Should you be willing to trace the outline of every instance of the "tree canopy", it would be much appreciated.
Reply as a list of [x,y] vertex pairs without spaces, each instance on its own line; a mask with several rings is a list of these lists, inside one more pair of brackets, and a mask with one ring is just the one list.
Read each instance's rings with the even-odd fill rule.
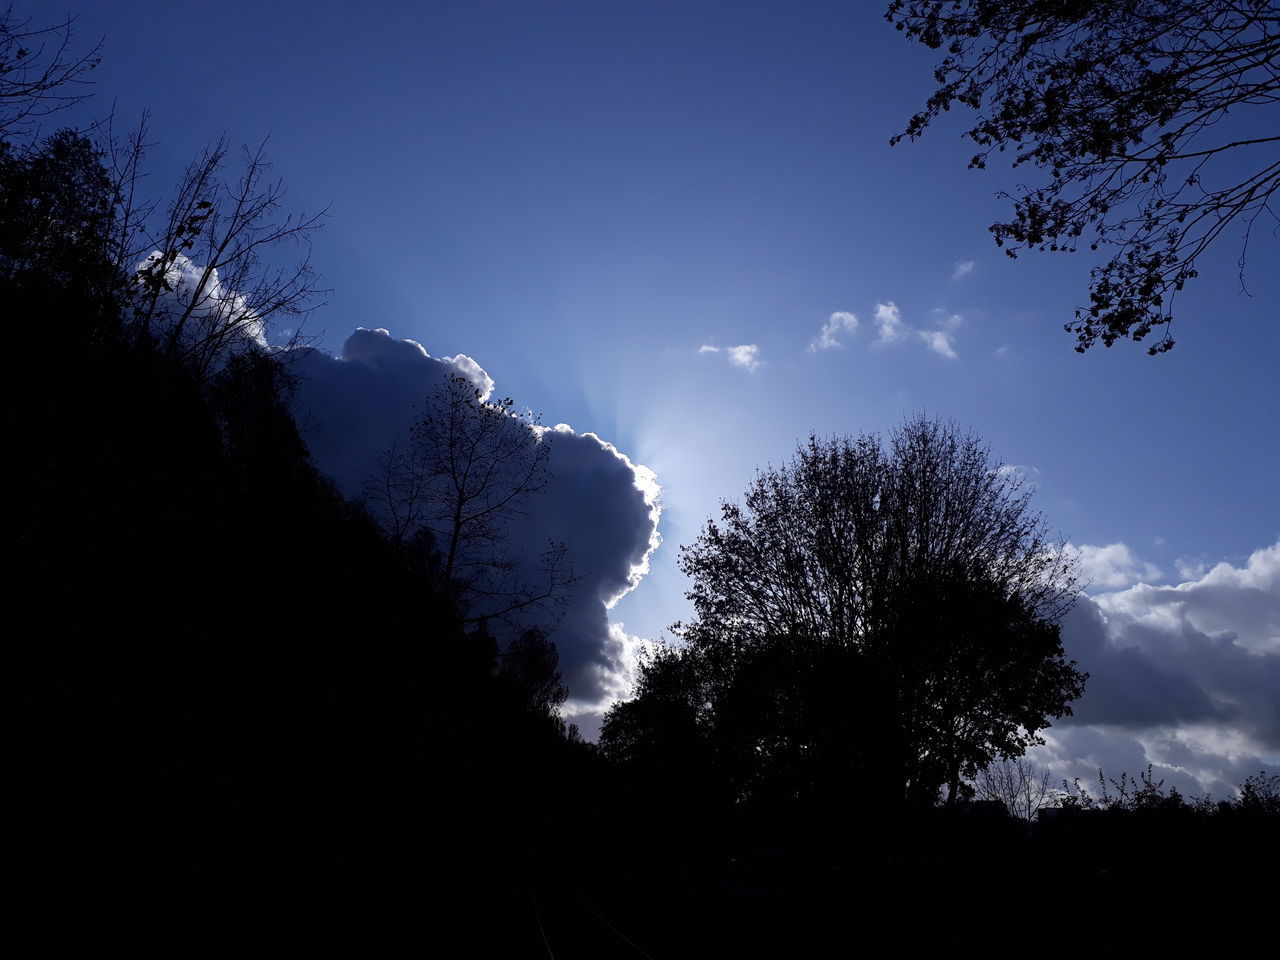
[[668,709],[622,706],[605,729],[605,748],[665,739],[626,727],[649,716],[689,717],[692,703],[701,727],[715,740],[736,795],[830,793],[858,768],[891,794],[930,803],[945,783],[954,798],[961,780],[998,756],[1018,756],[1082,693],[1085,678],[1063,654],[1057,624],[1074,599],[1073,562],[1048,535],[1016,472],[1001,468],[973,436],[940,421],[916,417],[894,432],[887,447],[876,437],[810,439],[787,466],[760,471],[740,504],[727,502],[694,542],[682,549],[681,568],[691,579],[695,620],[675,626],[689,667],[677,672],[668,653],[645,668],[669,677],[689,676],[696,689],[682,698],[642,677],[641,694],[662,688]]
[[1280,98],[1280,9],[1273,0],[1029,0],[892,0],[884,16],[909,37],[945,54],[933,73],[939,87],[893,142],[915,138],[956,103],[979,112],[967,135],[979,148],[968,165],[982,169],[996,153],[1009,152],[1014,168],[1029,164],[1048,174],[1048,185],[1018,187],[1011,219],[989,227],[1010,258],[1027,249],[1074,252],[1083,244],[1110,257],[1092,268],[1089,302],[1065,328],[1075,334],[1081,353],[1100,340],[1108,347],[1122,337],[1138,341],[1157,335],[1147,352],[1162,353],[1175,344],[1169,330],[1176,294],[1197,275],[1199,258],[1228,230],[1241,238],[1239,269],[1243,287],[1246,257],[1255,226],[1276,222],[1269,200],[1280,185],[1279,129],[1255,124]]

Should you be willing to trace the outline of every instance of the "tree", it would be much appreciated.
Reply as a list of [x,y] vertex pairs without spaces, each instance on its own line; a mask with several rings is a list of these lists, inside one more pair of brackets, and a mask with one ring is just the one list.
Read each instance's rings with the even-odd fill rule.
[[64,130],[40,139],[37,121],[87,97],[75,91],[98,62],[101,43],[80,57],[71,52],[72,18],[45,28],[15,18],[10,7],[0,14],[0,175],[5,180],[0,200],[6,276],[31,275],[37,262],[46,283],[75,274],[81,284],[92,282],[93,293],[116,304],[110,324],[92,332],[96,337],[121,335],[152,339],[200,380],[207,381],[236,352],[267,349],[266,325],[277,317],[306,314],[318,292],[307,254],[290,266],[267,266],[263,255],[284,242],[306,245],[324,217],[282,213],[283,185],[270,179],[264,146],[244,149],[239,176],[223,176],[230,147],[225,137],[205,149],[188,167],[167,205],[142,195],[147,129],[146,115],[130,134],[117,140],[110,119],[85,131]]
[[498,677],[516,691],[526,711],[534,715],[558,719],[558,711],[567,698],[568,692],[559,669],[559,657],[555,644],[549,641],[541,629],[531,628],[512,641],[502,653],[498,654]]
[[162,217],[154,217],[155,204],[134,204],[146,120],[117,152],[117,200],[122,263],[133,265],[136,322],[202,378],[217,370],[229,355],[247,349],[265,349],[267,322],[281,316],[306,314],[318,292],[308,253],[289,266],[267,267],[263,262],[264,251],[285,243],[309,245],[310,234],[320,226],[324,214],[296,215],[282,213],[283,184],[269,179],[270,166],[263,146],[243,150],[240,174],[232,180],[222,176],[230,146],[224,137],[208,148],[189,165]]
[[1046,768],[1039,768],[1022,757],[999,759],[980,770],[974,781],[973,785],[977,799],[1002,802],[1011,816],[1033,822],[1039,810],[1053,804],[1058,796],[1058,791],[1050,785],[1050,771]]
[[1110,251],[1110,258],[1092,269],[1089,307],[1080,308],[1065,329],[1076,335],[1078,352],[1127,337],[1136,342],[1158,332],[1147,353],[1158,354],[1174,346],[1169,330],[1176,295],[1197,273],[1200,256],[1229,228],[1240,233],[1239,277],[1243,288],[1248,244],[1259,221],[1276,220],[1269,201],[1280,185],[1279,131],[1250,124],[1265,106],[1280,102],[1280,9],[1273,0],[1032,0],[892,0],[884,16],[909,37],[946,54],[933,72],[939,87],[892,143],[915,138],[955,103],[980,111],[967,135],[979,148],[968,166],[983,169],[995,153],[1010,152],[1014,168],[1029,164],[1048,174],[1048,185],[1018,187],[1012,219],[989,228],[1010,258],[1026,249],[1075,252],[1081,243]]
[[710,521],[695,542],[681,549],[680,567],[691,579],[695,620],[674,626],[698,672],[702,710],[743,783],[787,780],[794,795],[842,780],[841,767],[860,766],[901,798],[930,803],[944,784],[954,801],[963,775],[971,777],[995,758],[1021,755],[1053,717],[1068,714],[1086,679],[1064,655],[1057,625],[1074,600],[1074,561],[1046,533],[1017,472],[999,466],[973,436],[951,425],[917,416],[895,431],[886,450],[875,436],[821,440],[811,436],[786,467],[758,472],[742,504],[723,502],[720,522]]
[[549,448],[533,416],[517,411],[511,398],[490,402],[466,377],[452,376],[426,398],[423,413],[412,427],[408,449],[392,449],[381,456],[378,470],[366,478],[365,497],[395,541],[402,544],[425,540],[440,553],[440,577],[466,612],[467,623],[493,619],[516,625],[523,614],[558,604],[574,579],[568,568],[566,546],[552,542],[541,556],[535,580],[528,576],[521,557],[507,554],[508,526],[524,514],[532,498],[547,485]]
[[30,20],[18,20],[13,13],[11,5],[0,14],[0,145],[14,134],[32,127],[43,118],[83,100],[88,95],[74,91],[86,82],[83,77],[100,64],[101,41],[83,55],[75,55],[71,48],[73,17],[68,17],[59,23],[47,26],[34,26]]
[[104,297],[113,295],[120,274],[108,254],[116,225],[113,186],[100,149],[88,137],[71,130],[61,130],[30,148],[17,153],[0,145],[0,280],[30,284],[37,280],[47,286],[64,288],[74,284],[82,294]]

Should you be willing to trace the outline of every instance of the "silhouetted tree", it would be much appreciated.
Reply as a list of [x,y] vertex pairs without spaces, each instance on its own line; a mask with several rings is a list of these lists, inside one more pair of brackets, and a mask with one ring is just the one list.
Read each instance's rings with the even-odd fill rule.
[[1280,817],[1280,773],[1268,773],[1262,771],[1249,777],[1240,785],[1238,803],[1241,810],[1251,813]]
[[1148,352],[1155,355],[1174,346],[1169,331],[1175,296],[1198,273],[1197,260],[1229,227],[1244,237],[1239,262],[1243,286],[1245,257],[1255,224],[1275,219],[1269,204],[1280,183],[1276,128],[1241,126],[1280,100],[1280,18],[1274,0],[1076,0],[892,0],[885,17],[909,37],[945,54],[934,71],[939,87],[893,142],[916,137],[955,103],[979,112],[967,136],[980,148],[968,165],[981,169],[999,152],[1009,152],[1014,167],[1031,164],[1048,174],[1048,185],[1019,187],[1011,220],[991,225],[991,233],[1011,258],[1024,249],[1075,252],[1081,243],[1112,250],[1111,258],[1093,269],[1089,303],[1065,328],[1077,336],[1077,350],[1127,337],[1136,341],[1161,333]]
[[499,656],[499,676],[518,690],[528,713],[555,718],[557,711],[567,698],[568,692],[559,669],[558,650],[541,629],[531,628],[512,641]]
[[[786,468],[760,471],[741,505],[727,502],[694,543],[682,548],[680,566],[693,581],[694,622],[675,625],[702,682],[703,711],[745,778],[776,765],[792,780],[818,782],[815,765],[862,763],[899,796],[929,803],[944,784],[954,800],[961,781],[998,756],[1018,756],[1082,693],[1085,678],[1063,654],[1057,624],[1074,599],[1073,561],[1047,535],[1016,472],[1001,468],[971,434],[919,416],[896,430],[886,451],[874,436],[823,441],[812,436]],[[827,734],[833,726],[863,744],[854,754]],[[851,692],[865,700],[853,714],[832,702]],[[849,678],[845,691],[833,677]],[[853,715],[862,729],[848,730]]]
[[15,135],[20,135],[43,118],[83,100],[89,94],[78,92],[85,82],[84,77],[100,63],[101,41],[83,54],[74,53],[71,46],[73,17],[67,17],[59,23],[43,26],[34,24],[31,19],[18,19],[10,4],[0,14],[0,144]]
[[680,650],[660,645],[642,658],[636,688],[632,699],[614,704],[604,719],[599,743],[606,756],[617,762],[646,761],[653,764],[670,764],[673,757],[695,747],[702,738],[706,697],[703,681],[693,664],[693,657]]
[[120,208],[121,256],[137,280],[131,291],[138,323],[152,334],[163,347],[205,379],[233,353],[267,347],[267,325],[282,316],[298,316],[313,308],[318,289],[306,251],[298,262],[288,267],[266,267],[261,253],[285,243],[306,245],[324,215],[298,216],[282,211],[283,184],[269,179],[270,166],[263,148],[244,149],[238,175],[223,177],[230,146],[225,138],[209,147],[189,165],[161,216],[155,206],[134,202],[144,130],[137,131],[123,149],[125,160],[119,165],[118,202]]
[[[214,186],[215,151],[195,166],[169,216],[151,233],[133,226],[146,214],[122,189],[140,184],[96,131],[37,138],[21,123],[0,130],[0,302],[11,327],[31,334],[0,357],[0,414],[10,455],[0,507],[9,563],[0,591],[17,633],[0,650],[0,717],[6,759],[0,789],[16,829],[5,850],[9,939],[74,952],[92,938],[126,939],[144,954],[219,950],[235,942],[392,953],[445,947],[466,936],[471,954],[516,955],[519,932],[493,923],[484,946],[475,934],[493,914],[510,916],[527,903],[528,887],[509,878],[546,859],[569,832],[565,784],[591,782],[585,746],[570,743],[545,714],[562,695],[553,648],[538,636],[517,641],[517,655],[502,660],[487,634],[465,631],[428,535],[405,549],[315,470],[288,410],[288,367],[252,342],[272,300],[286,310],[294,287],[267,285],[263,310],[235,299],[219,257],[239,249],[246,265],[280,228],[254,174],[229,191]],[[128,238],[167,238],[149,271],[125,252]],[[216,237],[208,272],[191,259]],[[14,104],[4,99],[7,60],[0,64],[0,113]],[[122,160],[136,174],[140,149]]]
[[1048,768],[1041,768],[1022,757],[997,759],[980,770],[973,782],[976,797],[981,800],[998,801],[1004,804],[1010,815],[1028,821],[1034,821],[1038,811],[1053,804],[1059,792],[1050,785],[1050,772]]
[[532,415],[517,411],[511,398],[490,402],[466,377],[452,376],[426,398],[421,415],[412,428],[408,449],[391,449],[381,456],[378,470],[366,479],[365,497],[395,541],[405,542],[426,532],[441,555],[441,576],[466,612],[469,621],[496,620],[519,626],[528,614],[556,607],[574,578],[568,567],[566,545],[549,543],[531,575],[521,557],[509,553],[508,525],[525,515],[534,497],[547,485],[549,448]]

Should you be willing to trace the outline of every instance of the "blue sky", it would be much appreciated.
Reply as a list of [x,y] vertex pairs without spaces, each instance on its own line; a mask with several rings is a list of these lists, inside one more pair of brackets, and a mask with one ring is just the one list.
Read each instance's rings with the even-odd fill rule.
[[[968,171],[963,115],[949,117],[915,144],[887,145],[931,90],[933,56],[881,20],[882,3],[672,2],[241,3],[82,2],[69,6],[82,44],[107,36],[89,115],[114,107],[123,123],[151,109],[153,183],[162,191],[199,147],[225,132],[236,143],[264,139],[294,210],[330,210],[312,258],[330,292],[306,330],[334,352],[356,326],[384,328],[438,356],[469,354],[496,380],[498,392],[580,432],[592,431],[656,473],[663,490],[662,539],[647,578],[612,611],[630,634],[653,638],[688,611],[675,555],[725,497],[737,497],[758,465],[783,462],[806,434],[884,432],[917,410],[956,419],[989,441],[998,459],[1026,467],[1049,523],[1077,544],[1114,549],[1090,556],[1115,590],[1143,580],[1174,586],[1225,561],[1237,570],[1280,538],[1276,477],[1280,474],[1276,239],[1255,236],[1246,296],[1236,275],[1236,238],[1227,236],[1181,299],[1173,352],[1155,359],[1128,342],[1078,355],[1062,326],[1087,295],[1087,256],[1028,255],[1012,263],[992,244],[986,227],[1009,209],[994,194],[1037,172]],[[858,317],[829,349],[808,349],[835,312]],[[877,315],[900,321],[898,340],[883,343]],[[752,365],[734,365],[729,347],[755,345]]]

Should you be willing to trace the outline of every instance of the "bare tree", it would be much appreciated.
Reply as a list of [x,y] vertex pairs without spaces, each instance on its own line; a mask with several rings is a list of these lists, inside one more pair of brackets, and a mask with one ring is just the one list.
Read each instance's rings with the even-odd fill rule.
[[[283,183],[271,179],[263,144],[243,151],[239,175],[231,180],[222,175],[230,148],[225,137],[206,149],[188,167],[164,215],[156,218],[154,205],[141,204],[135,199],[146,121],[128,139],[117,162],[122,258],[134,261],[136,319],[172,354],[182,359],[200,376],[208,375],[226,355],[250,347],[265,348],[267,323],[280,316],[295,316],[313,309],[318,286],[309,261],[309,235],[320,226],[324,213],[308,216],[282,212]],[[263,256],[268,249],[287,243],[301,244],[304,248],[302,258],[287,266],[269,266]]]
[[1012,816],[1028,821],[1034,821],[1037,811],[1056,803],[1060,791],[1050,786],[1050,771],[1046,768],[1040,768],[1021,756],[997,760],[979,771],[973,783],[977,799],[1002,802]]
[[[65,131],[45,141],[38,136],[38,120],[84,99],[84,76],[98,64],[101,43],[82,56],[71,51],[73,17],[44,28],[14,17],[11,6],[0,13],[0,156],[52,157],[55,146],[67,152],[74,143],[82,144],[76,169],[97,175],[100,164],[110,185],[94,188],[110,211],[111,229],[95,231],[104,261],[113,264],[119,275],[117,295],[128,305],[119,321],[152,338],[202,380],[217,370],[230,354],[246,348],[267,348],[266,325],[281,316],[297,316],[313,308],[318,289],[309,261],[309,238],[325,215],[293,215],[282,211],[283,185],[272,178],[264,144],[243,150],[238,175],[225,176],[230,148],[225,136],[204,150],[187,168],[168,204],[147,198],[142,189],[147,130],[147,115],[128,135],[116,138],[111,117],[74,136]],[[267,251],[289,241],[304,246],[302,258],[283,266],[272,263]]]
[[71,46],[74,18],[70,17],[50,26],[35,26],[30,19],[20,20],[14,16],[12,6],[7,6],[0,15],[0,144],[24,128],[37,126],[41,119],[83,100],[89,94],[79,91],[87,81],[83,78],[100,63],[101,40],[83,55],[74,54]]
[[549,447],[532,415],[518,412],[510,398],[490,402],[466,377],[452,376],[426,399],[422,415],[412,428],[408,448],[393,448],[382,455],[378,470],[366,477],[365,496],[394,540],[404,544],[416,537],[429,536],[440,554],[442,579],[464,608],[468,622],[494,619],[517,625],[525,613],[557,607],[575,579],[568,568],[566,545],[551,542],[535,563],[508,552],[509,525],[525,515],[533,497],[547,485]]

